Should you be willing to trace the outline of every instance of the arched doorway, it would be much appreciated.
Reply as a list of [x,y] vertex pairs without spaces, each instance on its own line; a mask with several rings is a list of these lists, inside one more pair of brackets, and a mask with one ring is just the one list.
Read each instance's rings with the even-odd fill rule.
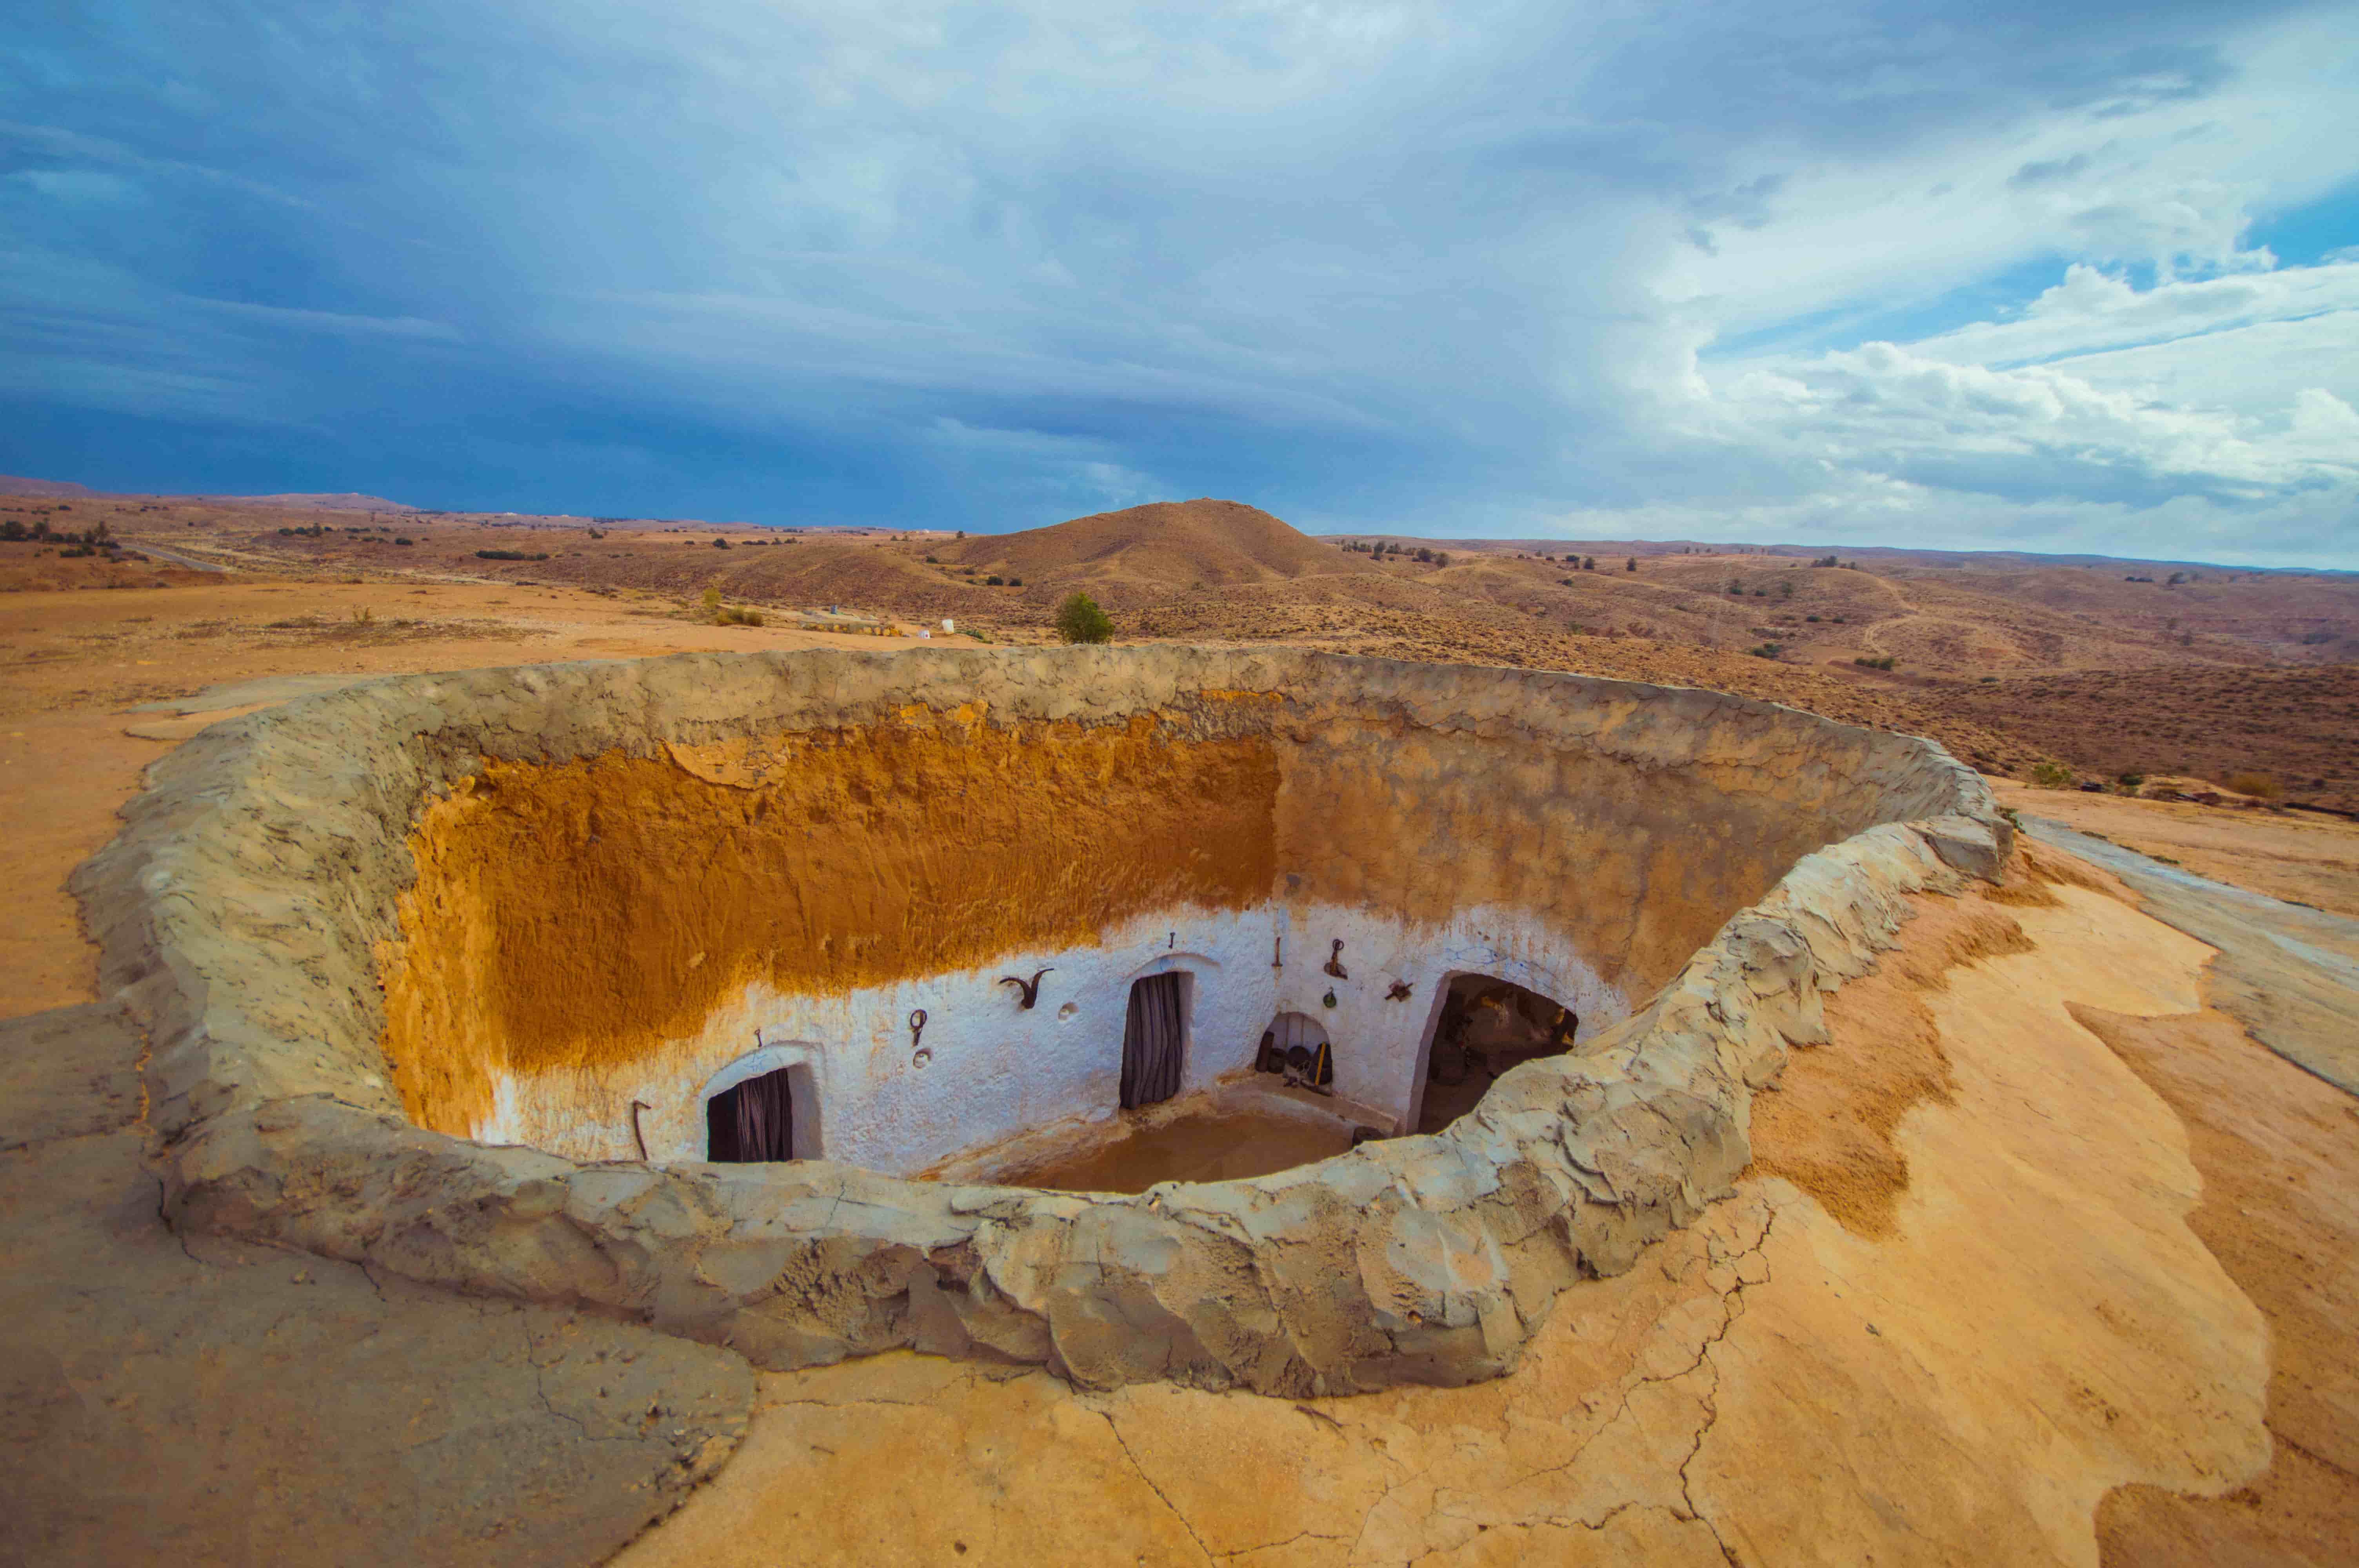
[[1437,1132],[1474,1106],[1496,1078],[1522,1062],[1571,1050],[1580,1022],[1577,1015],[1559,1002],[1527,988],[1481,974],[1460,974],[1450,979],[1426,1053],[1427,1066],[1418,1132]]
[[788,1068],[782,1068],[745,1080],[708,1098],[705,1104],[707,1132],[707,1160],[715,1162],[768,1162],[793,1160],[793,1104]]
[[1264,1072],[1284,1075],[1306,1087],[1327,1088],[1334,1081],[1332,1044],[1321,1022],[1299,1011],[1277,1013],[1262,1038],[1256,1066]]
[[1129,996],[1119,1084],[1120,1108],[1130,1109],[1169,1099],[1178,1093],[1181,1083],[1187,1028],[1190,975],[1175,970],[1142,977],[1133,982]]

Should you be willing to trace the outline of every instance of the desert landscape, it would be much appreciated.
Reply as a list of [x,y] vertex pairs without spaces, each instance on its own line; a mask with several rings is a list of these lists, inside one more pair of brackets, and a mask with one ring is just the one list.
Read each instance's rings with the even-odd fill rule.
[[0,1568],[2351,1568],[2359,1563],[2359,0],[2232,5],[1070,4],[1050,0],[336,6],[115,1],[21,8],[0,44]]
[[101,526],[139,562],[62,558],[69,546],[0,541],[0,582],[32,589],[101,587],[216,569],[328,588],[510,585],[527,594],[591,593],[625,622],[698,617],[705,592],[804,625],[827,610],[939,635],[947,618],[966,636],[1021,644],[1049,640],[1058,601],[1078,588],[1106,606],[1125,639],[1284,643],[1382,656],[1571,669],[1741,692],[1840,719],[1927,734],[1991,773],[2023,777],[2043,761],[2109,786],[2125,775],[2246,779],[2281,805],[2359,811],[2359,577],[2343,573],[2239,571],[2187,565],[1881,550],[1841,556],[1670,543],[1311,538],[1251,506],[1215,501],[1160,503],[1003,535],[752,527],[692,522],[432,514],[360,496],[272,500],[17,496],[0,500],[0,523],[80,532]]
[[[3,1540],[16,1562],[2332,1563],[2359,1537],[2359,579],[2175,563],[1801,546],[1310,535],[1234,502],[1130,507],[1011,534],[428,513],[367,496],[107,496],[41,480],[0,484],[0,785],[16,898],[0,969],[10,1423]],[[1472,1322],[1420,1359],[1360,1346],[1350,1384],[1211,1371],[1131,1298],[1118,1327],[1054,1328],[1046,1351],[928,1336],[924,1292],[872,1262],[749,1281],[725,1332],[442,1220],[433,1246],[375,1231],[346,1247],[245,1174],[341,1108],[381,1114],[405,1161],[468,1133],[403,1085],[440,1040],[516,1033],[522,1011],[467,1013],[471,996],[520,995],[534,944],[582,945],[533,1007],[587,1009],[604,968],[696,926],[649,892],[616,906],[651,924],[568,927],[594,890],[549,879],[620,827],[584,827],[506,942],[413,943],[352,986],[291,901],[343,872],[265,877],[370,790],[321,792],[360,755],[317,743],[256,785],[241,847],[148,876],[138,909],[76,872],[127,828],[181,843],[144,792],[171,770],[225,766],[242,738],[288,734],[359,688],[453,713],[563,682],[673,680],[690,705],[735,672],[830,669],[828,703],[915,670],[924,698],[876,698],[911,779],[965,779],[926,760],[1011,727],[994,778],[1092,770],[1109,820],[1071,816],[1079,865],[1121,832],[1183,838],[1157,811],[1225,823],[1245,781],[1329,806],[1369,871],[1256,859],[1206,830],[1221,879],[1179,859],[1183,894],[1074,917],[973,925],[978,976],[1070,964],[1217,904],[1245,867],[1309,878],[1339,910],[1433,903],[1432,875],[1400,864],[1495,863],[1480,921],[1496,929],[1515,902],[1634,909],[1676,878],[1700,902],[1602,967],[1590,1022],[1481,1096],[1501,1127],[1546,1072],[1589,1061],[1601,1024],[1662,1019],[1680,960],[1726,916],[1746,996],[1767,998],[1793,949],[1744,933],[1763,910],[1819,910],[1820,1020],[1804,1010],[1743,1050],[1743,1155],[1625,1259],[1617,1241],[1560,1279],[1522,1260],[1507,1271],[1513,1324]],[[1642,871],[1585,840],[1584,795],[1535,784],[1531,758],[1453,756],[1424,731],[1467,721],[1470,735],[1518,724],[1556,676],[1596,679],[1602,713],[1681,714],[1714,692],[1799,710],[1729,709],[1739,737],[1897,730],[1966,763],[1956,795],[1922,809],[1893,763],[1803,767],[1801,741],[1704,761],[1699,776],[1778,782],[1875,774],[1896,800],[1769,846],[1767,828],[1670,844]],[[396,1087],[304,1077],[257,1112],[249,1146],[191,1132],[252,1080],[183,1066],[165,996],[201,962],[124,959],[172,920],[244,922],[329,997],[412,1022],[384,1033]],[[1169,1165],[1141,1109],[1133,1143],[1091,1144],[1072,1167],[1181,1213],[1196,1173],[1258,1178],[1296,1162],[1408,1161],[1434,1140],[1353,1101],[1352,1149],[1303,1130],[1337,1111],[1298,1073],[1265,1165],[1222,1164],[1253,1122],[1226,1108],[1266,1075],[1232,1075],[1191,1112],[1210,1130]],[[868,762],[777,795],[866,732],[822,704],[809,745],[762,765],[704,715],[661,744],[691,795],[634,809],[647,822],[876,820]],[[393,866],[464,863],[434,801],[515,810],[542,790],[560,827],[601,810],[565,805],[549,739],[591,697],[480,723],[415,807],[386,806]],[[771,945],[764,983],[828,997],[895,980],[873,953],[843,973],[780,966],[776,935],[688,937],[635,1008],[735,1006],[704,995],[735,958]],[[1109,614],[1140,693],[1051,718],[1059,604],[1076,590]],[[1314,658],[1371,683],[1281,742],[1386,765],[1264,763],[1255,700],[1307,702]],[[1769,887],[1807,847],[1955,811],[1903,860]],[[976,909],[1010,906],[976,851],[938,863],[930,822],[873,874],[896,888],[962,888]],[[674,1220],[621,1205],[571,1219],[614,1257],[660,1257]],[[1375,941],[1355,926],[1320,970],[1342,1057]],[[1128,752],[1188,717],[1212,761],[1165,789]],[[1433,1264],[1435,1303],[1457,1302],[1489,1265],[1461,1253]],[[873,1343],[842,1327],[848,1279],[893,1320]],[[625,1144],[562,1180],[593,1185],[647,1169]],[[764,1293],[813,1292],[791,1334],[759,1317]],[[878,932],[967,933],[864,904]],[[1649,793],[1581,774],[1634,824]],[[201,1028],[227,1039],[230,982],[215,975]],[[426,719],[366,743],[414,760]],[[812,1232],[850,1247],[866,1222],[832,1214]],[[1095,1200],[1037,1194],[1028,1225]],[[699,849],[651,856],[697,889]]]

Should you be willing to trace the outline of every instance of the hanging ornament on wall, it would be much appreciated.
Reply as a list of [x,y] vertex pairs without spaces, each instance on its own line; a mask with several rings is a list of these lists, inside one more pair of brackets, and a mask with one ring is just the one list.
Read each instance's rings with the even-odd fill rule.
[[1029,981],[1016,976],[1002,977],[997,983],[1002,986],[1015,985],[1021,992],[1020,1008],[1027,1011],[1036,1007],[1040,980],[1047,973],[1054,972],[1053,968],[1043,968],[1034,973]]
[[1337,1006],[1337,997],[1331,988],[1324,995],[1322,999],[1322,1005],[1328,1009],[1332,1009]]

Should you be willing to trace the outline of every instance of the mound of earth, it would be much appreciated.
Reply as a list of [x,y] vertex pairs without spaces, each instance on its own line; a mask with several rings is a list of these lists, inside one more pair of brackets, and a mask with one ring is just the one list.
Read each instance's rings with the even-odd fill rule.
[[1336,574],[1383,575],[1371,560],[1313,539],[1265,511],[1238,503],[1207,498],[1185,502],[1152,503],[1075,519],[1051,526],[965,541],[946,553],[960,562],[1058,586],[1083,586],[1103,599],[1153,598],[1156,590],[1288,580]]

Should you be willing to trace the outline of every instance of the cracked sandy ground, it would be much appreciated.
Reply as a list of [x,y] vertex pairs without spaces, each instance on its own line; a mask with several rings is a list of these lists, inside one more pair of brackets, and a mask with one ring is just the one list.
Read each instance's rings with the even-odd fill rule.
[[[1146,1385],[1103,1395],[1078,1392],[1047,1376],[901,1355],[764,1379],[764,1400],[743,1446],[716,1479],[617,1560],[630,1568],[833,1563],[1349,1564],[2097,1563],[2093,1512],[2109,1488],[2134,1480],[2206,1496],[2231,1490],[2267,1465],[2263,1319],[2185,1224],[2201,1188],[2180,1120],[2064,1004],[2146,1017],[2195,1012],[2206,948],[2102,893],[2066,886],[2053,908],[2006,908],[2037,946],[1950,969],[1946,988],[1925,990],[1956,1082],[1951,1103],[1919,1102],[1895,1135],[1910,1175],[1886,1234],[1857,1235],[1783,1179],[1750,1179],[1696,1227],[1657,1246],[1630,1274],[1568,1292],[1514,1376],[1487,1385],[1299,1402]],[[1839,1027],[1823,1067],[1877,1047],[1873,1019]]]

